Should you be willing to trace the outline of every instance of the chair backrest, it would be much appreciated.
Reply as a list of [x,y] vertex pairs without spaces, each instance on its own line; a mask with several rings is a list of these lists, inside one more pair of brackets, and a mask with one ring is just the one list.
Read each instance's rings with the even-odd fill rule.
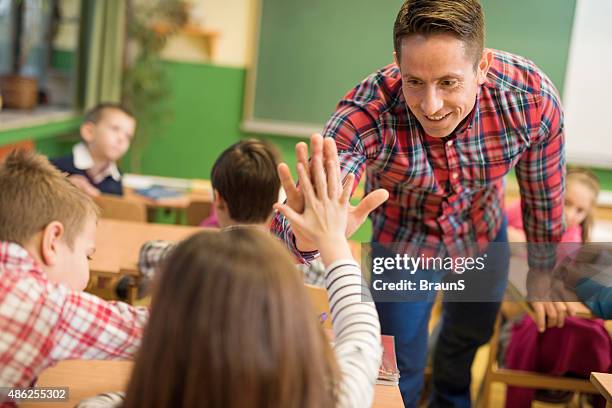
[[323,322],[323,329],[332,329],[332,323],[328,298],[327,292],[324,288],[311,285],[305,283],[305,287],[312,303],[318,316]]
[[211,212],[212,204],[210,201],[191,200],[185,211],[186,215],[186,225],[198,226],[203,220],[209,216]]
[[101,217],[128,221],[143,222],[147,222],[147,213],[146,206],[142,203],[111,195],[106,195],[102,194],[94,199],[101,210]]

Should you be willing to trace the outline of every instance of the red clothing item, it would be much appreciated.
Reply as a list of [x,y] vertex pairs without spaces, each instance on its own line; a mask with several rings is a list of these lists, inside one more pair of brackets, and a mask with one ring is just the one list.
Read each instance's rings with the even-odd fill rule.
[[[538,333],[536,324],[530,316],[526,315],[520,322],[514,325],[505,358],[505,364],[507,368],[534,372],[547,373],[553,375],[571,375],[588,379],[592,371],[603,372],[609,372],[612,367],[612,343],[601,319],[585,319],[574,317],[567,317],[563,328],[549,328],[543,333]],[[530,408],[536,390],[526,388],[508,387],[506,397],[506,408]]]
[[[410,244],[415,253],[431,256],[462,256],[493,240],[499,229],[503,216],[503,177],[514,167],[526,207],[526,234],[530,242],[558,242],[562,235],[564,160],[563,116],[557,92],[545,74],[531,62],[521,57],[492,49],[494,58],[484,84],[479,87],[474,109],[443,143],[428,139],[418,121],[407,106],[402,91],[402,79],[398,66],[391,64],[369,76],[342,99],[325,127],[324,136],[336,139],[343,176],[354,172],[357,181],[366,173],[366,193],[384,187],[390,194],[389,200],[370,214],[373,227],[373,241],[383,243],[396,242]],[[299,254],[287,221],[278,213],[271,228],[296,254],[309,261],[307,254]],[[554,254],[547,253],[532,261],[539,267],[545,268],[554,266]]]
[[145,324],[148,318],[148,309],[136,308],[120,302],[108,302],[90,294],[74,291],[64,286],[49,282],[40,266],[25,249],[14,243],[0,242],[0,387],[26,387],[32,384],[43,370],[61,360],[70,359],[127,359],[133,357],[139,346]]

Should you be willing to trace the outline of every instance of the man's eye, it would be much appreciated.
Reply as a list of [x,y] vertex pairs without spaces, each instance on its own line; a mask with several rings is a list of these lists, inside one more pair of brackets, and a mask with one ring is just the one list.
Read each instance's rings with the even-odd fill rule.
[[452,87],[456,85],[456,81],[450,80],[446,80],[441,82],[442,86],[447,87]]
[[407,85],[412,87],[420,85],[420,81],[414,80],[408,80],[404,83]]

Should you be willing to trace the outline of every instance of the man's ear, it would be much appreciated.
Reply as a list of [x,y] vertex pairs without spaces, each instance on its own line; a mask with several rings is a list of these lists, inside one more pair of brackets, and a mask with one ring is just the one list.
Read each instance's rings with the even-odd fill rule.
[[58,221],[52,221],[43,229],[40,244],[41,261],[47,266],[54,266],[58,261],[58,250],[60,242],[63,238],[64,234],[64,228],[62,223]]
[[485,83],[488,71],[493,61],[494,56],[492,51],[488,49],[484,49],[482,55],[480,62],[479,61],[477,70],[478,80],[478,84],[481,85]]
[[399,67],[399,64],[397,52],[394,51],[393,54],[393,59],[395,64]]
[[90,143],[93,141],[94,137],[95,124],[92,122],[84,122],[80,127],[80,134],[83,139],[86,143]]

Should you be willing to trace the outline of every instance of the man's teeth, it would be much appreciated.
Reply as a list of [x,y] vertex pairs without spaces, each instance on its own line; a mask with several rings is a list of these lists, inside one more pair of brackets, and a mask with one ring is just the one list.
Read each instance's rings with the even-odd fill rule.
[[440,116],[426,116],[429,120],[436,121],[442,120],[443,119],[449,115],[447,113],[446,115]]

